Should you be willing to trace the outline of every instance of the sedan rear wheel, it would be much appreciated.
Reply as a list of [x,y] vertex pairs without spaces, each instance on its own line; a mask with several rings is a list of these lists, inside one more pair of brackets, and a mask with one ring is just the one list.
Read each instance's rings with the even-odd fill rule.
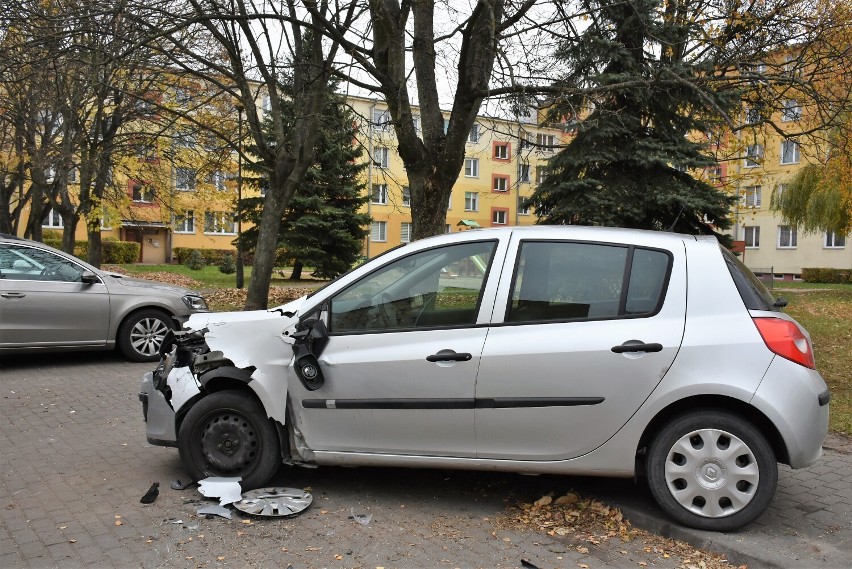
[[160,357],[160,350],[167,333],[176,328],[170,316],[163,311],[152,309],[147,309],[132,314],[119,328],[117,340],[120,351],[129,359],[140,362],[151,361],[157,361]]
[[773,498],[777,483],[777,466],[773,451],[763,435],[750,423],[736,415],[724,411],[706,410],[679,417],[664,427],[653,441],[647,460],[647,469],[650,488],[656,500],[666,512],[684,525],[708,530],[729,531],[751,522],[764,512]]

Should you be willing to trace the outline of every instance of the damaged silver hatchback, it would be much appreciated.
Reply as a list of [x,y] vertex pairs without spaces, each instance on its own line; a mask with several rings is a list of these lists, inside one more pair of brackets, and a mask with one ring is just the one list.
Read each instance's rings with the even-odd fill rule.
[[196,314],[169,340],[159,367],[144,377],[141,395],[150,443],[176,447],[191,477],[242,476],[245,489],[263,486],[282,465],[359,465],[503,470],[516,472],[627,477],[644,474],[660,506],[680,523],[710,530],[730,530],[754,520],[767,508],[776,490],[778,462],[802,469],[818,460],[828,423],[828,388],[815,368],[809,336],[741,263],[712,238],[607,228],[530,227],[474,231],[420,240],[373,259],[311,295],[267,311]]

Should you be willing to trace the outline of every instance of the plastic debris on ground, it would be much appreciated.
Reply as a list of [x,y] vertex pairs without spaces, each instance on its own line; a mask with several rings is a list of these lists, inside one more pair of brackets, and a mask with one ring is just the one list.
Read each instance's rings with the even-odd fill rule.
[[218,516],[229,519],[232,519],[231,511],[227,508],[223,506],[217,505],[211,505],[204,507],[198,508],[197,515],[213,515]]
[[357,514],[354,512],[354,508],[350,508],[350,514],[349,519],[351,519],[362,525],[366,526],[370,524],[372,519],[372,514],[360,514],[362,513]]
[[210,498],[219,498],[219,505],[224,506],[238,501],[242,499],[242,490],[240,486],[241,477],[208,477],[198,482],[199,485],[198,490],[204,496]]

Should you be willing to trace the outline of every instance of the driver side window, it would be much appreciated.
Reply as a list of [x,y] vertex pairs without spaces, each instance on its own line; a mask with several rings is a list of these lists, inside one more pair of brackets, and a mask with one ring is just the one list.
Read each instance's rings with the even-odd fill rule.
[[482,293],[496,245],[492,240],[448,246],[424,251],[393,261],[342,291],[331,299],[330,318],[330,333],[336,334],[475,325]]
[[82,267],[51,252],[34,248],[11,245],[0,249],[0,271],[5,279],[12,280],[46,281],[63,282],[81,282]]

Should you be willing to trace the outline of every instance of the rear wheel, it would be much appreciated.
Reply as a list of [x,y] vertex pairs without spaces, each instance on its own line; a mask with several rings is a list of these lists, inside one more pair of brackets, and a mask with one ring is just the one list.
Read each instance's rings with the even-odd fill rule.
[[242,477],[242,488],[247,489],[261,487],[272,477],[281,465],[280,447],[276,431],[259,402],[238,391],[228,390],[214,393],[203,398],[191,408],[182,422],[178,437],[178,447],[183,464],[192,478],[198,480],[211,476]]
[[663,428],[652,442],[647,460],[647,471],[650,489],[659,505],[671,516],[684,525],[706,530],[729,531],[749,523],[762,514],[770,504],[776,490],[778,471],[774,454],[770,445],[760,431],[741,417],[722,410],[703,410],[676,418]]

